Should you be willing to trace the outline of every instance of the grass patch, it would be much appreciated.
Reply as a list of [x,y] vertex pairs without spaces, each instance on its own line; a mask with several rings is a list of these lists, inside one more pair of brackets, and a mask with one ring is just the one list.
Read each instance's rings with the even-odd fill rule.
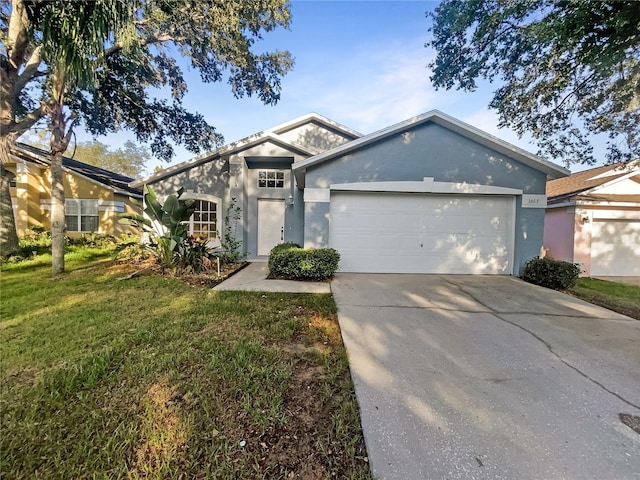
[[568,292],[581,299],[631,317],[640,320],[640,287],[590,278],[580,278],[576,286]]
[[53,280],[45,257],[3,267],[1,282],[0,331],[2,338],[0,470],[4,478],[339,478],[371,479],[365,455],[358,409],[337,322],[335,303],[330,295],[218,292],[154,274],[122,281],[127,272],[113,264],[105,252],[87,260],[81,253],[67,260],[68,273]]

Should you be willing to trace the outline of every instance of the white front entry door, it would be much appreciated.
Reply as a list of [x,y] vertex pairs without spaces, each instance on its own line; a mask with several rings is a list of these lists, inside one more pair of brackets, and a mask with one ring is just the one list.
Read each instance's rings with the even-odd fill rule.
[[268,255],[273,247],[283,242],[284,234],[285,200],[273,199],[258,199],[258,256],[264,256]]

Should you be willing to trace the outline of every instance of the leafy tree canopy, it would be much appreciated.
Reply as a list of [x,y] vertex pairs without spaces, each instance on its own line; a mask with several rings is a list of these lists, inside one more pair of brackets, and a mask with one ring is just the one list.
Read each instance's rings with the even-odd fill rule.
[[[129,22],[120,25],[103,41],[103,47],[87,57],[93,62],[90,69],[76,68],[77,58],[72,59],[72,72],[91,72],[91,82],[72,82],[82,86],[66,91],[66,108],[80,119],[91,134],[102,135],[125,129],[133,131],[140,142],[149,143],[153,154],[160,159],[169,160],[174,154],[172,143],[178,143],[195,153],[213,148],[222,143],[223,138],[205,119],[202,114],[187,111],[181,104],[187,88],[181,64],[198,72],[203,82],[227,81],[234,97],[257,96],[266,104],[275,104],[280,98],[280,78],[292,68],[293,61],[288,51],[256,52],[258,42],[264,33],[279,27],[288,28],[290,20],[288,0],[245,0],[216,2],[203,0],[116,0],[109,2],[119,9],[127,7]],[[62,52],[56,53],[55,45],[63,40],[88,38],[97,31],[94,21],[82,26],[74,22],[78,9],[85,9],[89,19],[92,2],[52,2],[45,0],[0,0],[0,34],[7,48],[0,52],[4,111],[11,109],[12,119],[3,113],[2,134],[22,133],[47,113],[45,107],[51,100],[51,76]]]
[[[114,149],[103,143],[95,140],[70,144],[64,155],[88,164],[134,178],[142,177],[145,173],[147,161],[152,157],[149,152],[144,146],[138,145],[131,141],[126,141],[122,147]],[[39,131],[36,135],[30,134],[24,139],[26,143],[45,150],[49,147],[44,131]]]
[[95,140],[90,142],[81,142],[76,146],[75,151],[74,158],[85,163],[86,163],[134,178],[139,178],[145,173],[146,163],[150,158],[150,154],[145,148],[130,141],[125,142],[123,147],[112,150],[106,145]]
[[476,90],[478,78],[500,82],[489,105],[499,113],[500,125],[511,127],[520,135],[530,133],[540,148],[540,154],[565,163],[595,163],[592,141],[595,134],[607,135],[607,160],[611,162],[632,159],[640,156],[640,2],[627,1],[535,0],[444,0],[434,11],[427,14],[432,21],[433,40],[425,46],[435,48],[437,55],[429,66],[433,72],[431,79],[436,88],[456,88],[467,91]]

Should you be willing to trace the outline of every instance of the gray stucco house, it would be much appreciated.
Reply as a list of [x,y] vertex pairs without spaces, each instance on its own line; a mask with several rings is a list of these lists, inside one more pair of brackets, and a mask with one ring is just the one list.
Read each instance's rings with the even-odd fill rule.
[[539,255],[543,238],[546,181],[570,174],[567,170],[438,111],[432,111],[365,136],[317,114],[309,114],[169,168],[131,185],[138,187],[149,183],[161,198],[184,186],[185,196],[200,200],[199,209],[190,222],[190,231],[217,241],[226,209],[233,198],[243,211],[236,234],[250,259],[266,258],[271,248],[281,242],[294,242],[307,247],[334,247],[341,253],[340,270],[355,272],[455,273],[517,275],[528,258]]

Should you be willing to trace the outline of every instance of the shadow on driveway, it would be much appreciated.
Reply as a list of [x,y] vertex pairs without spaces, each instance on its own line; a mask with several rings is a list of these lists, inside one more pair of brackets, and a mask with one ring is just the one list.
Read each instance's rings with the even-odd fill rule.
[[338,274],[331,285],[360,406],[369,457],[375,474],[382,480],[487,478],[498,479],[602,478],[637,479],[640,471],[640,436],[619,420],[620,412],[640,416],[640,322],[554,291],[531,285],[511,277],[481,276]]

